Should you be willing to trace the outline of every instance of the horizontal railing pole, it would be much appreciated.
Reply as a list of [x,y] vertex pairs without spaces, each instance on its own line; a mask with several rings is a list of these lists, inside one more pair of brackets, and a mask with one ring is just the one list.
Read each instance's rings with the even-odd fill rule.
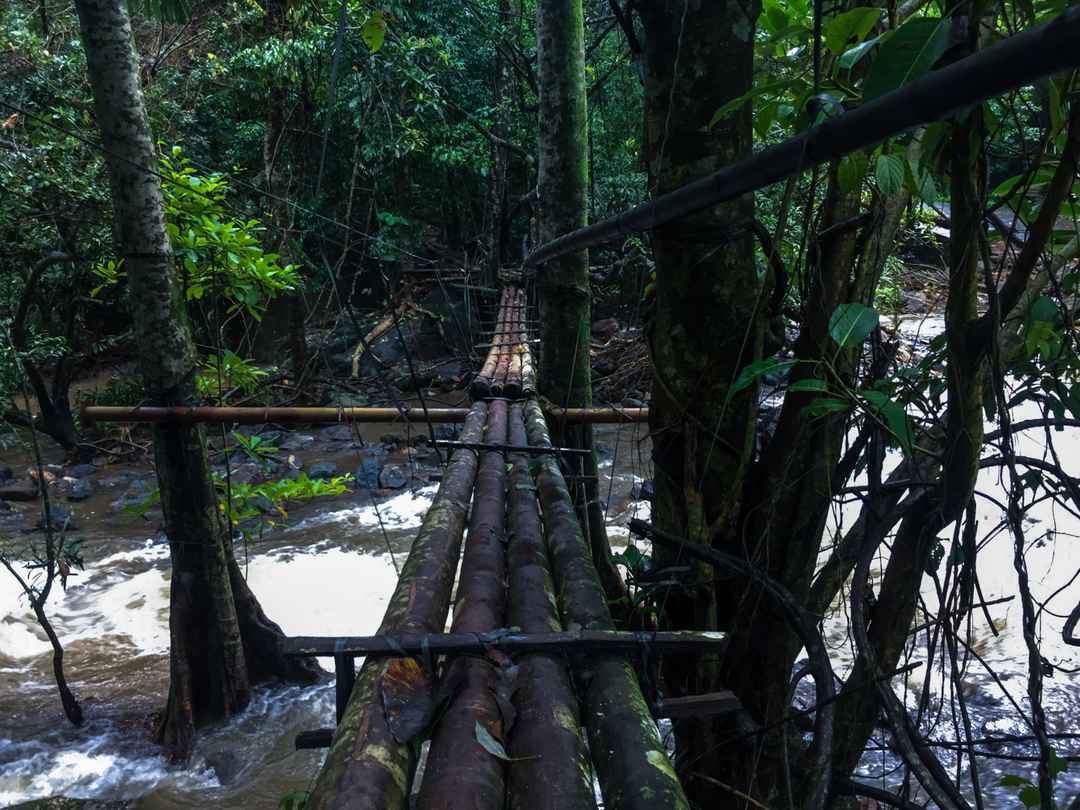
[[626,632],[621,631],[580,630],[529,634],[500,631],[484,634],[463,633],[382,635],[351,637],[290,637],[285,640],[282,649],[283,655],[298,657],[320,657],[386,655],[401,657],[440,655],[480,654],[493,649],[509,654],[542,652],[556,654],[588,653],[593,654],[626,654],[638,650],[647,650],[651,653],[676,652],[683,654],[717,651],[726,644],[726,634],[718,632],[690,631]]
[[[208,423],[243,424],[294,424],[381,423],[457,423],[464,422],[469,410],[465,408],[428,408],[426,414],[422,408],[406,408],[403,413],[394,407],[237,407],[215,406],[170,407],[148,406],[84,406],[80,413],[83,424],[104,423],[170,423],[185,424]],[[615,423],[648,421],[648,408],[596,408],[551,408],[549,414],[554,418],[573,423]]]
[[643,232],[781,181],[787,177],[876,144],[889,137],[941,119],[958,110],[1032,83],[1039,78],[1080,66],[1080,8],[1071,8],[1046,24],[1015,35],[897,89],[825,121],[796,136],[744,160],[610,218],[569,233],[541,245],[524,260],[523,269],[530,270],[554,258],[600,245],[627,234]]

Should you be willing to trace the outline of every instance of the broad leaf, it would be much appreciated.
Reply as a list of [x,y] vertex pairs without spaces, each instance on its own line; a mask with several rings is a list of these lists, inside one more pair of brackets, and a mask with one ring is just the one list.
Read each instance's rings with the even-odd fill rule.
[[875,166],[875,177],[878,187],[882,194],[887,195],[895,194],[902,188],[905,175],[905,161],[900,155],[880,155],[877,159]]
[[881,16],[881,9],[868,7],[858,7],[840,14],[826,21],[823,26],[822,30],[826,46],[836,55],[842,55],[853,38],[857,44],[862,41],[865,36],[871,31]]
[[885,423],[890,432],[896,439],[905,453],[910,454],[913,449],[913,434],[909,420],[903,407],[880,391],[869,390],[862,393],[867,403]]
[[495,739],[485,727],[479,721],[475,721],[475,734],[477,741],[487,752],[504,761],[512,761],[507,753],[501,742]]
[[795,81],[788,80],[762,84],[752,88],[745,93],[729,101],[716,110],[707,126],[711,129],[730,115],[736,112],[744,103],[764,94],[781,92],[797,84]]
[[825,380],[815,379],[804,379],[791,384],[788,388],[788,392],[824,392],[828,391],[828,384]]
[[885,35],[880,35],[864,41],[858,45],[844,52],[838,59],[838,64],[841,68],[849,70],[856,64],[876,45],[884,39]]
[[725,398],[725,405],[739,392],[747,388],[760,377],[771,372],[785,371],[796,364],[797,360],[780,360],[774,356],[750,364],[744,368],[729,389]]
[[873,331],[879,324],[879,315],[873,308],[857,303],[848,303],[837,306],[830,319],[829,326],[829,334],[840,347],[847,347],[860,345]]
[[808,418],[814,418],[827,415],[833,413],[838,413],[850,410],[851,404],[849,401],[841,399],[829,397],[816,399],[804,408],[801,413]]
[[863,98],[867,101],[895,90],[926,74],[948,46],[950,22],[949,18],[932,18],[922,17],[909,20],[882,42],[881,48],[871,67],[870,72],[863,86]]
[[860,150],[844,156],[838,166],[838,183],[841,193],[848,193],[858,188],[866,174],[868,166],[868,159],[865,153]]
[[361,28],[360,33],[361,38],[365,45],[371,53],[375,53],[381,49],[385,39],[387,24],[383,14],[379,11],[374,11]]

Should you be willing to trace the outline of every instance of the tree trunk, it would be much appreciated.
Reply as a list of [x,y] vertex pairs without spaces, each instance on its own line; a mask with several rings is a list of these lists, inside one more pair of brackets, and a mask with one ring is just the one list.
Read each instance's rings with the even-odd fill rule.
[[[541,0],[537,4],[539,103],[538,179],[539,201],[538,242],[542,243],[586,225],[587,218],[588,161],[587,156],[587,106],[584,66],[583,17],[581,0]],[[540,377],[543,395],[560,407],[588,407],[592,405],[590,347],[591,329],[591,301],[587,252],[581,251],[550,262],[537,273],[542,350]],[[591,548],[593,561],[610,600],[625,598],[626,588],[611,558],[604,517],[599,497],[595,457],[576,457],[566,464],[572,493]],[[592,448],[591,425],[554,425],[552,430],[556,446]]]
[[[754,261],[752,237],[747,228],[754,214],[750,195],[656,229],[654,243],[656,266],[656,317],[649,334],[655,375],[650,412],[655,484],[654,523],[665,531],[707,545],[718,531],[721,543],[735,543],[746,477],[752,460],[757,409],[756,386],[728,400],[728,389],[743,366],[761,357],[769,285],[759,280]],[[709,130],[707,126],[715,110],[750,87],[757,4],[701,4],[670,0],[642,6],[645,60],[645,156],[651,193],[656,197],[748,156],[752,145],[750,104]],[[732,799],[710,783],[692,778],[692,772],[717,773],[715,756],[720,728],[710,720],[676,720],[677,764],[690,798],[705,807]],[[662,625],[682,629],[716,629],[719,619],[714,569],[699,563],[689,593],[672,593],[662,601]],[[672,656],[664,667],[665,682],[672,696],[706,693],[718,687],[716,666]],[[657,567],[672,564],[677,554],[657,548],[654,552]]]
[[[251,693],[248,654],[261,661],[265,644],[246,640],[242,629],[262,617],[255,598],[234,588],[232,549],[209,474],[203,430],[199,427],[159,424],[154,429],[155,460],[172,564],[170,603],[170,695],[158,736],[174,759],[189,756],[195,724],[230,717],[245,706]],[[123,0],[78,0],[77,6],[97,117],[110,175],[119,251],[127,269],[139,366],[149,405],[196,405],[195,377],[196,356],[175,274],[156,169],[156,158],[139,82],[129,20]],[[302,665],[291,670],[298,680],[310,682],[318,677],[315,665]]]

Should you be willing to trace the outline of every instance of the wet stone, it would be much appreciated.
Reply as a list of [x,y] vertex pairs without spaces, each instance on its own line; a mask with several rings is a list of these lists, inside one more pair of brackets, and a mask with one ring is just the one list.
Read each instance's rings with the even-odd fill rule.
[[354,474],[355,482],[355,487],[359,489],[375,489],[379,487],[379,483],[381,467],[380,463],[377,458],[370,456],[365,456],[361,461]]
[[382,469],[379,475],[379,483],[382,488],[389,489],[399,489],[405,487],[407,483],[407,476],[400,466],[396,465],[388,465]]
[[35,500],[38,494],[38,489],[36,483],[32,480],[20,480],[10,479],[0,484],[0,500],[27,502]]
[[0,482],[5,482],[11,480],[14,476],[12,468],[9,466],[0,466]]
[[[322,429],[319,437],[326,441],[335,441],[350,442],[353,438],[353,430],[350,424],[338,424]],[[300,449],[298,448],[285,448],[288,449]]]
[[296,433],[290,433],[283,438],[277,445],[280,449],[293,451],[302,450],[310,447],[315,441],[314,436],[310,434]]
[[650,480],[645,480],[640,485],[636,485],[631,489],[631,500],[653,500],[655,494],[653,482]]
[[338,472],[338,468],[337,464],[331,461],[321,461],[311,465],[308,471],[308,478],[315,480],[327,480],[333,478]]
[[97,467],[92,464],[79,464],[66,469],[65,472],[65,477],[80,479],[89,477],[97,472]]
[[68,501],[77,502],[83,501],[91,497],[94,493],[96,488],[93,482],[84,478],[74,477],[66,477],[61,479],[59,489],[65,496]]
[[127,489],[121,497],[111,503],[111,508],[118,512],[128,508],[136,507],[143,503],[151,494],[151,488],[143,479],[136,479],[131,482]]

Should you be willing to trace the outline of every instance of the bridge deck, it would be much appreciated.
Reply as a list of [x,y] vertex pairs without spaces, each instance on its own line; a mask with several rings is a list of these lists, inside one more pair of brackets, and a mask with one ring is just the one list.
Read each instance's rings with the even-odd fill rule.
[[[680,644],[699,650],[719,642],[715,634],[618,634],[559,464],[560,448],[552,448],[544,415],[535,397],[536,383],[526,319],[527,296],[513,285],[503,290],[491,348],[471,390],[475,398],[437,493],[417,535],[375,639],[294,639],[288,649],[293,654],[336,655],[343,705],[327,758],[308,802],[308,808],[595,808],[594,773],[607,808],[688,808],[654,719],[657,714],[731,711],[734,699],[724,692],[663,706],[646,702],[633,661],[637,647],[639,663]],[[419,741],[430,731],[431,739],[422,773],[418,773]],[[460,558],[451,634],[444,633]],[[299,745],[325,744],[328,733],[305,734]],[[369,654],[352,683],[354,656]]]

